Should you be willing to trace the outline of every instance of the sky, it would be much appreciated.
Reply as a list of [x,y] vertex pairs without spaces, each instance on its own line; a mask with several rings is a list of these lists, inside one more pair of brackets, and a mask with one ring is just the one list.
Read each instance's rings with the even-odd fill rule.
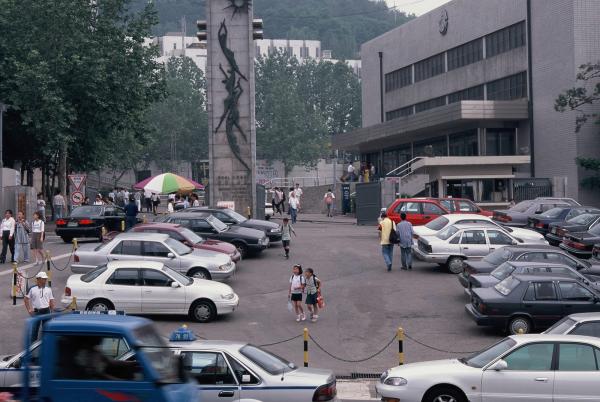
[[397,7],[399,11],[404,11],[408,13],[413,13],[418,16],[425,13],[446,3],[452,0],[385,0],[389,7]]

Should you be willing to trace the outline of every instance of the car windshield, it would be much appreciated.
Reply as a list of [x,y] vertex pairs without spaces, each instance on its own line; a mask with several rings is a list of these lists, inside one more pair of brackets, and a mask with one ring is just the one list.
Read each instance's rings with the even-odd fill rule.
[[594,225],[589,231],[589,233],[594,234],[592,235],[600,236],[600,225],[598,224]]
[[511,251],[505,248],[501,248],[496,250],[484,257],[482,261],[483,261],[492,265],[497,266],[510,259],[512,255]]
[[98,251],[102,249],[107,246],[110,242],[105,242],[107,243],[100,243],[96,248],[95,246],[94,251]]
[[240,349],[240,353],[269,373],[273,375],[282,374],[296,369],[296,366],[292,363],[274,354],[252,345],[246,345]]
[[199,244],[205,241],[204,240],[204,239],[191,230],[187,228],[182,227],[180,230],[182,235],[193,244]]
[[579,225],[587,225],[593,221],[597,216],[597,215],[592,214],[584,213],[568,220],[569,223]]
[[184,255],[188,254],[192,252],[192,249],[177,240],[173,239],[169,237],[165,240],[165,244],[167,244],[170,248],[174,250],[177,255]]
[[495,289],[501,294],[505,296],[506,296],[512,292],[520,283],[518,279],[513,276],[509,276],[494,286]]
[[242,223],[249,219],[247,219],[247,218],[233,210],[229,210],[228,208],[225,213],[235,220],[239,223]]
[[481,368],[485,366],[498,357],[502,355],[516,345],[516,341],[510,338],[506,338],[501,341],[482,351],[476,353],[468,357],[459,359],[460,362],[469,366],[477,368]]
[[563,212],[564,208],[553,208],[539,215],[542,217],[547,218],[558,218],[561,214]]
[[456,226],[451,225],[437,233],[436,236],[437,237],[442,240],[446,240],[458,232],[458,228],[454,227]]
[[101,215],[103,211],[103,207],[101,206],[79,206],[71,211],[70,217],[77,218],[84,217],[99,216]]
[[85,274],[80,277],[81,281],[88,283],[91,282],[104,272],[105,272],[107,268],[106,264],[99,266],[95,269]]
[[544,332],[544,333],[549,334],[566,334],[566,331],[569,330],[572,326],[576,324],[576,321],[569,317],[564,317],[564,318],[560,320],[552,326],[545,331]]
[[439,217],[431,221],[425,225],[425,227],[431,230],[438,231],[444,228],[450,222],[447,218],[443,216],[439,216]]
[[505,279],[512,274],[512,273],[515,269],[515,267],[509,263],[508,262],[504,262],[490,273],[495,278],[501,281]]
[[136,345],[149,360],[153,369],[156,371],[159,377],[158,380],[161,383],[180,383],[186,380],[179,378],[176,357],[169,349],[165,341],[158,334],[153,325],[148,325],[134,330],[134,335],[136,339]]
[[206,221],[214,228],[219,232],[221,232],[226,231],[229,227],[224,223],[218,219],[211,215],[206,217]]
[[531,206],[532,202],[532,201],[527,200],[529,201],[524,201],[520,202],[510,209],[511,210],[517,212],[525,212]]
[[166,266],[163,266],[162,271],[164,272],[182,284],[186,286],[190,285],[193,283],[193,279],[183,275]]

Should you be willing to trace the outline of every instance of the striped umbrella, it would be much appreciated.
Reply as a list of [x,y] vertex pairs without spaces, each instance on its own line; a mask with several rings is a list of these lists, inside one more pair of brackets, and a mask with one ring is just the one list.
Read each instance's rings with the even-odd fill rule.
[[197,189],[204,189],[203,185],[194,181],[172,173],[165,173],[148,178],[134,185],[134,189],[141,189],[160,194],[167,194],[179,192],[190,192]]

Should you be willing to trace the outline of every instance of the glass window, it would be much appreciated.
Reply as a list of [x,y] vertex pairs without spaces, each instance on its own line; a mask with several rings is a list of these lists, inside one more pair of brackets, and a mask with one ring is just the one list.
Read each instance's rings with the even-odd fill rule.
[[487,100],[511,100],[525,98],[527,97],[527,76],[525,71],[517,74],[486,83],[487,89]]
[[501,248],[496,250],[484,257],[483,261],[493,265],[497,266],[504,262],[509,260],[512,256],[512,252],[505,248]]
[[481,368],[485,366],[495,359],[499,356],[506,352],[516,345],[516,341],[511,338],[505,338],[505,339],[480,352],[476,352],[476,353],[466,358],[458,360],[472,367]]
[[472,245],[480,244],[478,245],[486,244],[486,240],[485,235],[483,230],[465,230],[463,233],[462,239],[461,240],[461,244],[474,244]]
[[593,293],[588,290],[578,283],[574,282],[560,282],[559,284],[562,300],[569,301],[581,301],[586,302],[593,301],[594,297]]
[[525,30],[526,32],[525,22],[523,21],[485,36],[486,38],[486,58],[490,58],[494,56],[525,45],[526,39]]
[[598,369],[596,358],[595,348],[589,345],[570,343],[560,343],[559,348],[558,371],[597,371]]
[[505,262],[496,268],[491,272],[491,276],[501,281],[505,279],[509,276],[515,271],[515,267],[509,263]]
[[[574,330],[570,332],[571,334],[598,337],[600,337],[600,322],[596,321],[594,322],[585,322],[576,327]],[[571,320],[573,323],[575,321]]]
[[154,242],[144,241],[144,251],[142,255],[152,257],[160,257],[167,258],[170,251],[166,246],[159,242]]
[[546,253],[546,259],[550,262],[555,263],[564,264],[572,268],[576,268],[579,264],[573,259],[563,254],[559,253],[549,252],[550,253]]
[[452,93],[448,95],[448,104],[455,103],[460,101],[475,100],[484,100],[484,84],[472,87],[459,91]]
[[[436,236],[437,237],[442,240],[446,240],[448,239],[458,232],[458,229],[454,226],[449,226],[437,233]],[[454,238],[456,239],[460,239],[460,235],[459,235]]]
[[[565,317],[559,321],[552,326],[547,330],[543,333],[554,334],[564,334],[577,322],[569,317]],[[583,335],[585,334],[581,334],[579,335]]]
[[509,294],[520,285],[521,282],[516,278],[514,276],[510,276],[495,285],[494,288],[501,294],[505,296]]
[[[248,370],[240,363],[236,359],[231,357],[232,356],[227,355],[227,360],[228,360],[237,379],[240,384],[249,385],[247,384],[254,385],[260,383],[260,379],[253,374],[253,373]],[[242,381],[246,375],[249,379],[249,381]]]
[[108,279],[106,283],[109,284],[116,285],[135,286],[139,284],[139,270],[137,269],[121,268],[123,269],[117,269]]
[[445,72],[445,56],[443,52],[439,54],[431,57],[416,63],[414,66],[415,70],[415,77],[414,81],[417,82],[427,79]]
[[[456,202],[458,205],[458,210],[461,212],[471,212],[475,213],[479,212],[479,208],[474,204],[471,202],[463,200],[457,200]],[[486,223],[489,221],[485,221],[481,220]],[[477,222],[477,219],[473,221]]]
[[87,283],[90,283],[107,270],[107,264],[99,266],[97,268],[85,274],[80,277],[80,280]]
[[416,143],[414,145],[414,156],[448,156],[448,146],[447,139],[444,135],[443,137],[434,138]]
[[448,69],[449,71],[460,67],[474,63],[483,59],[483,39],[480,38],[449,50],[447,53],[448,63]]
[[598,215],[586,213],[568,219],[568,222],[572,224],[579,225],[588,225],[597,219]]
[[506,356],[504,358],[508,366],[507,370],[530,371],[547,371],[551,370],[551,366],[554,348],[554,343],[537,343],[524,346],[518,349]]
[[514,129],[486,129],[486,156],[497,156],[516,155],[516,134]]
[[444,228],[449,222],[449,220],[445,217],[444,216],[440,216],[429,222],[425,225],[425,227],[431,230],[439,231],[440,230]]
[[274,354],[252,345],[246,345],[240,349],[240,353],[264,370],[273,375],[280,374],[294,370],[296,368],[294,364]]
[[399,109],[391,110],[393,111],[386,112],[386,121],[388,121],[403,117],[409,116],[414,114],[414,106],[412,105],[410,106],[404,107]]
[[403,68],[399,69],[385,75],[385,92],[389,92],[412,84],[412,66],[408,66]]
[[102,215],[103,210],[103,206],[80,206],[75,208],[71,212],[70,217],[79,218],[90,217],[94,217]]
[[400,213],[402,212],[416,214],[421,214],[421,207],[422,203],[416,202],[406,202],[399,204],[397,208],[396,207],[396,212]]
[[523,298],[523,300],[528,301],[534,301],[535,299],[535,288],[533,283],[531,283],[528,287],[526,292]]
[[565,208],[562,208],[558,207],[556,208],[552,208],[541,214],[540,216],[550,218],[557,218],[564,212]]
[[490,244],[495,245],[511,245],[513,241],[511,237],[504,233],[500,231],[494,230],[488,230],[487,232],[490,243]]
[[142,254],[141,245],[141,241],[124,240],[111,251],[111,254],[128,255],[132,255],[141,256]]
[[221,353],[207,352],[196,352],[182,351],[181,355],[183,356],[184,364],[185,369],[193,378],[197,380],[199,385],[237,385],[233,375],[225,359]]
[[469,132],[452,134],[449,137],[449,156],[475,156],[479,154],[478,147],[478,137],[477,132],[478,131],[474,130]]
[[535,300],[541,301],[550,300],[557,300],[557,296],[555,287],[553,282],[534,282],[535,296]]
[[428,110],[445,105],[446,103],[446,99],[445,95],[440,97],[434,98],[426,101],[415,104],[415,113],[419,113]]
[[509,183],[508,179],[482,179],[481,182],[481,195],[479,201],[486,202],[497,202],[508,201],[508,191]]
[[424,202],[426,203],[423,203],[423,214],[439,215],[443,215],[445,212],[440,208],[436,205],[432,203]]
[[143,271],[142,269],[143,286],[157,286],[168,287],[171,285],[172,279],[162,273],[155,270],[144,269]]

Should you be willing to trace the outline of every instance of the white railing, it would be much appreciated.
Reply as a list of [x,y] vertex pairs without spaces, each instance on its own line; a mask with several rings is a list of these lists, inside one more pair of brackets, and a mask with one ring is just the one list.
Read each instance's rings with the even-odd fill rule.
[[333,177],[316,177],[312,176],[310,177],[300,177],[278,178],[272,178],[267,180],[261,181],[259,179],[258,183],[263,185],[267,188],[280,187],[286,188],[295,186],[296,183],[300,184],[301,187],[312,187],[333,184],[337,180]]
[[402,180],[414,173],[413,164],[418,161],[426,157],[416,157],[411,160],[403,164],[391,171],[386,174],[386,176],[391,176],[398,177]]

